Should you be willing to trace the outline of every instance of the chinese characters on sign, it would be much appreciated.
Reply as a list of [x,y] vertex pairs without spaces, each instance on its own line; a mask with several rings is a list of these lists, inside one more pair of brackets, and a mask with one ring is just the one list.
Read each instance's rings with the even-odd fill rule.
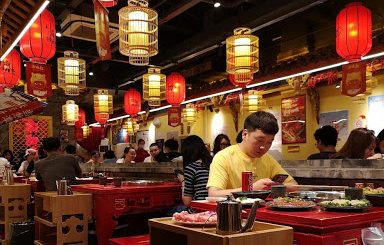
[[34,96],[41,98],[46,98],[52,95],[51,72],[51,66],[46,64],[40,64],[27,62],[26,65],[26,77],[27,87],[28,93]]
[[341,93],[344,95],[350,96],[352,97],[365,92],[366,90],[366,62],[360,62],[356,63],[352,63],[348,64],[342,66],[342,78]]
[[301,96],[286,98],[282,99],[282,103],[281,107],[282,113],[281,112],[282,122],[282,144],[302,143],[306,143],[306,109],[305,107],[306,103],[306,99],[305,94]]
[[99,56],[101,60],[109,60],[111,57],[110,45],[109,26],[108,12],[104,6],[97,0],[94,0],[94,11],[95,17],[96,39],[96,43]]
[[175,127],[181,124],[181,108],[179,107],[172,107],[168,109],[168,125],[174,127]]

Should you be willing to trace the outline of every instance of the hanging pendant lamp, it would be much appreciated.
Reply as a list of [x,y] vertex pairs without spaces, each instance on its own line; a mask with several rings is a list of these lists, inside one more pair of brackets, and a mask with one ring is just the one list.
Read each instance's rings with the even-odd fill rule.
[[85,89],[86,85],[86,65],[85,60],[79,58],[78,52],[72,51],[64,51],[64,57],[58,58],[58,86],[64,89],[66,95],[70,95],[75,96],[79,95],[80,90]]
[[133,65],[141,66],[149,64],[149,58],[157,54],[158,52],[158,16],[156,11],[148,7],[149,5],[147,0],[128,0],[128,6],[120,9],[118,13],[119,17],[119,50],[121,54],[129,57],[129,63]]

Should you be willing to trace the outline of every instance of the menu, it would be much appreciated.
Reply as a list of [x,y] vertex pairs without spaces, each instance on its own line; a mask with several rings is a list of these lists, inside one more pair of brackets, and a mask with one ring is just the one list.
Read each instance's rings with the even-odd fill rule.
[[281,109],[282,113],[281,112],[282,124],[282,144],[305,143],[306,141],[306,107],[305,109],[306,101],[306,96],[304,95],[294,97],[286,98],[282,99]]

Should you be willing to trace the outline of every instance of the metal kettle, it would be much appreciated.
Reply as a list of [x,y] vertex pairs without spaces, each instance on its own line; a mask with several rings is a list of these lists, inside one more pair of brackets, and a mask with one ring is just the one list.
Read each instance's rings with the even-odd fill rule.
[[58,180],[56,181],[57,189],[57,195],[69,195],[73,194],[70,185],[70,181],[64,178],[60,180]]
[[14,183],[14,178],[13,173],[11,169],[11,165],[10,164],[6,164],[5,167],[3,174],[3,179],[2,181],[4,185],[13,185]]
[[217,202],[217,234],[224,235],[246,232],[252,228],[255,220],[258,203],[259,202],[255,202],[252,206],[251,210],[245,225],[242,225],[242,207],[241,202],[234,200],[232,196],[227,196],[227,200],[223,201]]

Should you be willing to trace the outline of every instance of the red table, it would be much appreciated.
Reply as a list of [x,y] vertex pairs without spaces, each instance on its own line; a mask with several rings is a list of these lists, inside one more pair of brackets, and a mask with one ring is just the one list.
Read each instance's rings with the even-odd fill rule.
[[124,185],[118,188],[111,185],[104,186],[96,184],[72,185],[72,190],[81,192],[92,193],[93,195],[93,215],[96,221],[96,233],[99,245],[107,245],[109,240],[112,236],[113,231],[117,224],[118,217],[122,214],[133,213],[143,213],[168,209],[180,203],[181,197],[181,187],[180,183],[174,182],[164,182],[166,183],[154,185]]
[[[97,184],[99,183],[99,179],[97,178],[76,178],[76,183],[79,184]],[[113,182],[113,178],[112,177],[108,177],[107,179],[107,183],[111,183]]]
[[[294,212],[275,211],[265,207],[260,207],[257,212],[256,219],[262,221],[290,226],[294,228],[294,237],[296,242],[295,244],[301,245],[305,244],[316,245],[356,245],[361,244],[361,229],[370,226],[371,222],[384,222],[384,208],[374,207],[370,208],[368,212],[333,212],[323,211],[317,208],[310,211]],[[216,203],[209,203],[205,201],[192,201],[192,209],[204,211],[208,210],[215,211],[216,209]]]

